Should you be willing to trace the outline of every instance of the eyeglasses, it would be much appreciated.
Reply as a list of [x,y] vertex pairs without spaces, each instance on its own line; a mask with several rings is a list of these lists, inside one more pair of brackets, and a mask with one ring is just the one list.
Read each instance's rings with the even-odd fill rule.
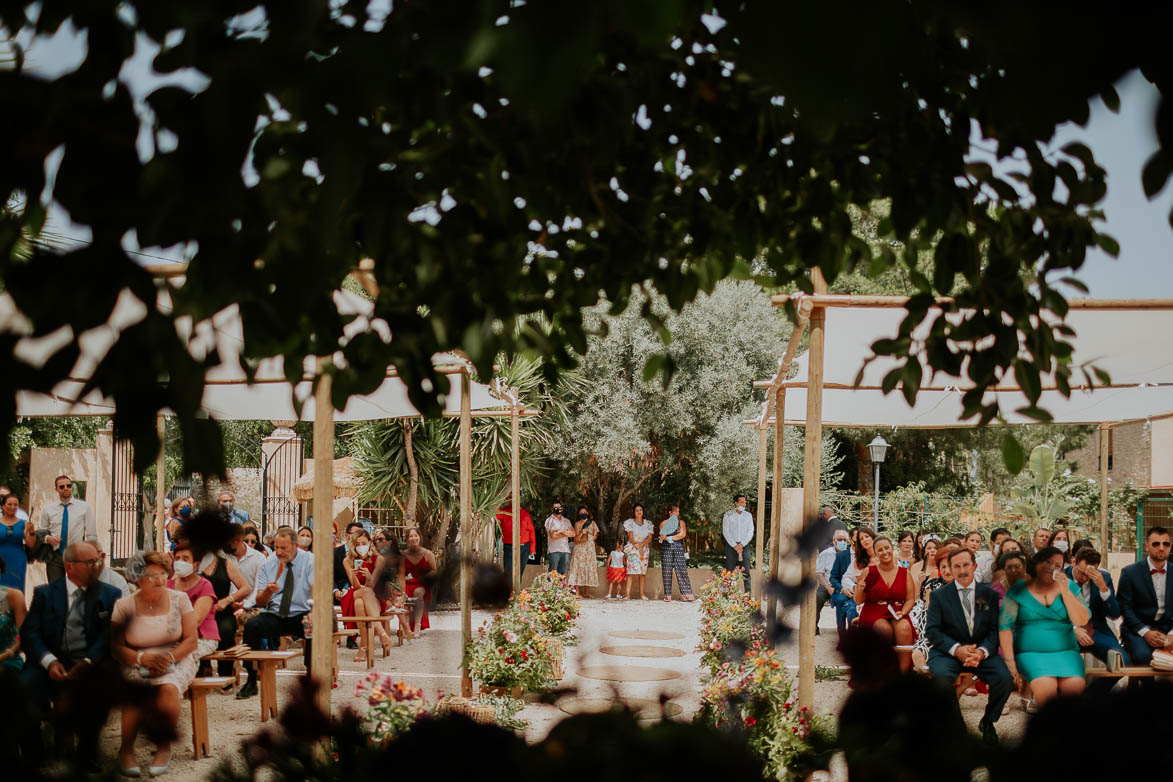
[[156,582],[164,581],[168,578],[167,574],[163,573],[145,573],[142,578],[145,580],[158,581]]
[[1152,547],[1158,547],[1167,548],[1173,546],[1173,544],[1169,541],[1153,541],[1148,544]]
[[93,558],[95,559],[79,560],[67,560],[70,562],[81,564],[92,567],[101,561],[100,558]]
[[67,483],[69,484],[61,484],[57,486],[58,491],[59,490],[68,488],[72,488],[72,483]]

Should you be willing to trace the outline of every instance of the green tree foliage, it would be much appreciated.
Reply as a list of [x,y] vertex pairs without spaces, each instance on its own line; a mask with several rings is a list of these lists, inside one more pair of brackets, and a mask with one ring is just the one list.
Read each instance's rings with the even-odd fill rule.
[[[189,355],[174,326],[178,316],[206,317],[234,302],[242,306],[246,356],[284,355],[288,366],[342,349],[347,363],[335,373],[335,402],[373,388],[395,364],[419,407],[434,414],[448,383],[431,369],[435,352],[462,347],[486,377],[497,355],[534,348],[555,372],[588,347],[583,311],[603,299],[622,307],[634,285],[649,284],[674,311],[757,258],[774,284],[807,286],[807,271],[817,265],[832,283],[844,272],[906,266],[916,290],[900,333],[875,348],[906,360],[896,379],[914,393],[926,368],[957,376],[964,357],[948,340],[971,344],[966,414],[985,422],[999,411],[981,403],[982,391],[1010,372],[1037,401],[1040,373],[1054,371],[1060,388],[1070,386],[1068,330],[1033,319],[1042,306],[1064,315],[1064,284],[1094,246],[1117,253],[1117,242],[1097,230],[1106,177],[1086,146],[1047,147],[1057,124],[1086,121],[1090,97],[1120,102],[1111,84],[1138,66],[1165,93],[1173,82],[1166,52],[1168,4],[1053,9],[1022,3],[848,3],[704,0],[555,2],[394,2],[389,13],[349,0],[94,2],[46,1],[0,4],[0,22],[10,34],[53,34],[68,20],[87,37],[88,53],[75,70],[49,79],[16,63],[0,72],[0,94],[15,121],[0,130],[0,193],[27,206],[0,219],[0,279],[42,336],[68,325],[74,335],[105,321],[123,288],[150,305],[147,318],[125,330],[91,384],[116,400],[118,428],[136,437],[143,463],[155,452],[154,413],[167,405],[179,416],[192,468],[217,473],[224,463],[217,438],[195,428],[205,365]],[[379,284],[375,313],[391,326],[392,343],[368,334],[345,343],[330,293],[368,256]],[[122,246],[128,235],[145,248],[184,245],[195,253],[172,310],[160,311],[153,283]],[[12,428],[17,389],[47,390],[69,373],[78,346],[73,340],[42,368],[14,362],[0,384],[0,433]],[[13,254],[25,228],[42,224],[48,192],[94,239],[67,252],[38,245],[26,259]],[[1165,103],[1156,118],[1160,150],[1143,172],[1146,193],[1160,191],[1172,169],[1173,113]],[[876,225],[879,248],[856,233],[849,210],[888,198],[891,215]],[[141,46],[162,78],[135,94],[120,74]],[[969,158],[974,132],[1022,165],[1014,175]],[[928,307],[932,294],[949,290],[974,314],[952,323]],[[546,316],[549,335],[510,326],[533,312]],[[926,318],[935,326],[922,352],[907,337]],[[932,274],[915,268],[932,244]],[[48,279],[70,281],[45,297]],[[45,160],[62,151],[56,171]]]

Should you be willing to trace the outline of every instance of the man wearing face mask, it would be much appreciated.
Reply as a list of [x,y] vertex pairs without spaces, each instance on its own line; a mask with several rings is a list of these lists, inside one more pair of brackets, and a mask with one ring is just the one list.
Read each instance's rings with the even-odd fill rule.
[[991,583],[994,579],[995,564],[1000,556],[1002,543],[1011,537],[1010,532],[1005,528],[997,527],[990,534],[991,549],[988,556],[978,556],[976,579],[979,583]]
[[823,607],[831,598],[835,591],[829,580],[831,570],[835,561],[836,553],[847,550],[849,535],[846,529],[834,529],[831,544],[819,553],[816,562],[816,578],[818,585],[816,595],[816,635],[820,634],[818,623]]
[[250,517],[247,511],[235,507],[235,496],[233,492],[229,490],[224,490],[219,494],[218,503],[221,510],[232,522],[243,525],[250,521]]
[[725,570],[732,571],[738,568],[743,568],[744,590],[750,592],[751,583],[750,569],[751,565],[749,543],[753,540],[754,530],[753,516],[746,510],[747,500],[745,494],[737,494],[734,499],[734,507],[725,513],[722,520],[722,531],[725,544]]
[[565,576],[568,572],[569,560],[571,551],[570,542],[574,535],[573,526],[569,519],[563,516],[563,507],[561,502],[557,502],[553,505],[552,513],[545,521],[544,526],[547,533],[547,550],[548,570],[556,571]]

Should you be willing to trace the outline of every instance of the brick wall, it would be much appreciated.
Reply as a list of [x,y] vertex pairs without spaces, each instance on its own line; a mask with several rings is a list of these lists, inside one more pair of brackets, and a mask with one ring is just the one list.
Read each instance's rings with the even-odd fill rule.
[[[1110,466],[1108,474],[1111,488],[1121,488],[1129,479],[1135,487],[1148,487],[1152,485],[1152,429],[1149,423],[1142,421],[1112,427],[1110,439]],[[1096,430],[1084,447],[1068,454],[1065,460],[1078,463],[1077,474],[1098,478],[1099,470],[1100,439],[1104,430]]]

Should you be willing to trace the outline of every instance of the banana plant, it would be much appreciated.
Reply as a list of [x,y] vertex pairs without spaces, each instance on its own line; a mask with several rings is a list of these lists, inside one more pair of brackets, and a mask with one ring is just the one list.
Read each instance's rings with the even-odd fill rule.
[[1014,513],[1039,524],[1050,523],[1067,516],[1071,508],[1065,485],[1056,481],[1057,455],[1057,446],[1043,444],[1036,447],[1030,452],[1028,482],[1021,486],[1016,486],[1011,489],[1011,508]]

